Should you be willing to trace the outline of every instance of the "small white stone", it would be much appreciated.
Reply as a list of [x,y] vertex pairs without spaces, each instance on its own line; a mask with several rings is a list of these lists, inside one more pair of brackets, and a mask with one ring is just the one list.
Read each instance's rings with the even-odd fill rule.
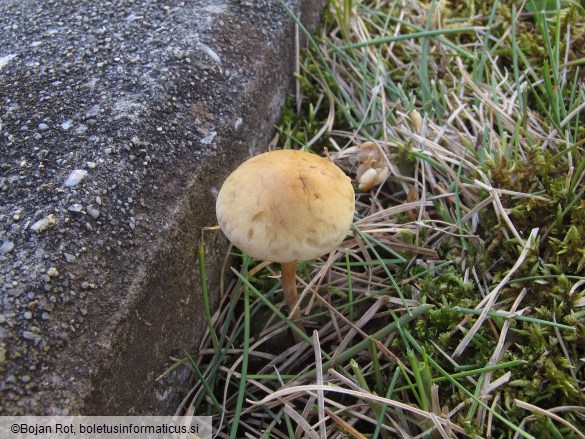
[[100,213],[100,211],[90,206],[87,206],[86,209],[87,212],[92,218],[96,219],[99,217]]
[[216,64],[221,64],[221,59],[219,55],[212,49],[208,46],[204,44],[200,44],[200,47],[204,53],[205,52]]
[[31,331],[24,331],[22,335],[25,339],[30,340],[34,343],[35,347],[39,345],[42,339],[40,335],[35,333]]
[[61,124],[62,129],[67,130],[72,127],[73,121],[72,119],[69,119],[67,120]]
[[9,241],[6,241],[5,243],[4,241],[0,247],[0,254],[6,254],[10,252],[14,249],[14,243]]
[[80,183],[87,174],[88,172],[84,170],[78,169],[76,169],[70,173],[64,184],[69,187],[74,186]]
[[208,145],[212,143],[217,134],[215,131],[210,131],[201,141],[202,143]]
[[33,231],[39,233],[54,226],[56,223],[56,216],[53,214],[49,214],[49,215],[42,219],[34,223],[30,228]]
[[58,270],[54,267],[50,267],[47,271],[47,275],[51,277],[57,277],[59,274]]
[[83,209],[82,205],[78,203],[75,203],[68,207],[68,210],[74,212],[80,213]]
[[11,54],[1,57],[0,58],[0,70],[9,63],[12,59],[16,57],[16,54]]

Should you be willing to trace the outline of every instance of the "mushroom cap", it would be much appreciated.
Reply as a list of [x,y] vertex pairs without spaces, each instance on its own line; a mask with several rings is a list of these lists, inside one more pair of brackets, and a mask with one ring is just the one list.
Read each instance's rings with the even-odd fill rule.
[[338,246],[346,236],[352,223],[355,206],[355,194],[350,180],[341,169],[330,161],[311,153],[294,150],[276,150],[250,158],[228,176],[219,193],[216,204],[217,219],[222,230],[229,240],[244,252],[257,259],[273,262],[290,262],[298,260],[312,260],[330,252]]

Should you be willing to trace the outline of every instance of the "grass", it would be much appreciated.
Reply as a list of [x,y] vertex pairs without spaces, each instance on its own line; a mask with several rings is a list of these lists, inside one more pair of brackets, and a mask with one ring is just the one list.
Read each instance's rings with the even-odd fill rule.
[[[300,52],[297,93],[286,108],[279,131],[278,147],[328,151],[332,159],[354,179],[357,197],[354,227],[341,247],[321,260],[301,263],[298,272],[304,326],[311,331],[295,344],[283,305],[278,266],[252,260],[234,250],[218,310],[207,314],[210,329],[198,352],[180,363],[192,368],[196,378],[181,411],[213,416],[217,438],[286,438],[453,438],[584,438],[585,422],[585,91],[582,67],[585,62],[585,11],[578,1],[542,1],[330,0],[320,32],[309,37],[309,48]],[[362,176],[371,168],[384,181],[368,186]],[[204,274],[204,246],[198,253]],[[204,277],[201,291],[207,295],[207,281]]]

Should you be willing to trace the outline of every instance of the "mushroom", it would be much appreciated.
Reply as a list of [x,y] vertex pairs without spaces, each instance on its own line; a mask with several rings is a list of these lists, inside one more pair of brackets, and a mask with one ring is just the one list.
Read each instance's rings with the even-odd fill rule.
[[360,164],[357,169],[356,176],[356,181],[358,182],[360,191],[367,191],[380,184],[385,180],[389,173],[389,169],[384,160],[383,156],[374,142],[368,141],[359,145],[359,152],[357,158]]
[[[352,224],[355,205],[355,194],[350,180],[339,167],[330,161],[314,154],[296,150],[278,150],[261,154],[247,160],[228,176],[219,193],[216,204],[216,213],[220,227],[229,240],[242,251],[257,259],[281,264],[281,277],[285,299],[290,311],[294,310],[298,299],[295,279],[298,261],[315,259],[334,250],[345,238]],[[294,321],[301,316],[297,309],[291,316]]]

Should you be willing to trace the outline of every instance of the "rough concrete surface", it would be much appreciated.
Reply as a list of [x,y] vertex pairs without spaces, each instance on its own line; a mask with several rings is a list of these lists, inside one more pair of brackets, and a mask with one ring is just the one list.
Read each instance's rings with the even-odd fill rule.
[[[215,193],[228,172],[252,153],[267,147],[290,81],[294,50],[294,24],[277,0],[0,0],[0,321],[0,414],[173,414],[189,373],[182,368],[160,381],[155,380],[172,362],[168,358],[193,353],[205,325],[196,266],[196,246],[201,227],[215,224]],[[216,296],[220,269],[227,245],[220,233],[210,234],[206,238],[208,278],[212,293]],[[321,0],[287,0],[291,8],[311,25],[315,25]]]

